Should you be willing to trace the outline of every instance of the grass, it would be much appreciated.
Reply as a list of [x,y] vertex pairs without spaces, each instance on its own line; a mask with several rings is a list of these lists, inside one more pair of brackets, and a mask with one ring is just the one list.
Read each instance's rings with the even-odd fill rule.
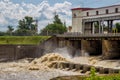
[[29,44],[34,45],[39,44],[43,41],[48,39],[50,37],[48,36],[0,36],[0,44]]

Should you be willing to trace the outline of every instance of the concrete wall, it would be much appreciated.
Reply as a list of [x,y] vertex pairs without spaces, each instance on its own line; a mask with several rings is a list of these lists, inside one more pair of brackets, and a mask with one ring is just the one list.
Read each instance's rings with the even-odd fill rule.
[[86,33],[91,34],[92,32],[92,23],[90,22],[88,23],[86,23],[84,27],[84,33]]
[[[81,39],[83,40],[70,40],[66,38],[62,38],[53,36],[54,37],[52,37],[47,40],[43,42],[39,45],[0,45],[0,61],[11,60],[12,60],[28,57],[34,58],[35,57],[40,57],[45,54],[53,52],[56,48],[60,48],[67,47],[70,53],[73,57],[76,56],[96,55],[100,55],[100,54],[102,55],[104,59],[109,59],[118,57],[119,59],[120,53],[120,41],[118,40],[89,40]],[[86,54],[87,53],[89,54]]]
[[120,45],[119,41],[109,40],[103,40],[102,42],[102,46],[103,48],[102,49],[103,53],[102,51],[103,55],[104,60],[105,59],[109,59],[113,58],[113,59],[115,58],[119,58],[120,56]]
[[39,45],[38,46],[38,52],[40,53],[37,53],[37,57],[39,57],[47,53],[50,53],[54,51],[52,50],[55,50],[58,46],[58,38],[53,36],[54,37],[52,37],[47,40],[43,42]]
[[37,46],[33,45],[0,45],[0,61],[14,60],[27,57],[32,57],[30,58],[36,57],[37,51],[38,50]]
[[118,40],[114,41],[116,40],[106,40],[104,39],[100,40],[96,40],[95,38],[95,40],[85,39],[77,40],[64,38],[56,37],[51,37],[51,38],[39,45],[39,48],[37,52],[37,57],[39,57],[45,54],[53,52],[56,48],[62,48],[67,47],[69,51],[69,54],[74,57],[77,56],[95,56],[99,55],[103,56],[104,59],[109,59],[118,57],[119,59],[120,53],[120,41]]
[[102,53],[102,48],[101,41],[97,40],[80,40],[82,41],[81,44],[81,52],[82,56],[90,56],[93,55],[91,56],[96,55],[101,55]]
[[72,28],[71,32],[81,32],[82,34],[82,14],[81,10],[73,10],[72,13]]
[[33,58],[40,57],[45,54],[48,53],[54,52],[52,51],[55,50],[58,46],[58,42],[57,37],[52,37],[47,40],[38,45],[0,45],[0,61],[17,60],[15,59],[27,58],[25,57],[29,58]]

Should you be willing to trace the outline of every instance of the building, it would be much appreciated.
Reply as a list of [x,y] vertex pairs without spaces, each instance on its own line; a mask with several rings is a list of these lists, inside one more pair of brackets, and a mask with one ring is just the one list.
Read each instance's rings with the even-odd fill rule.
[[[86,33],[93,33],[91,34],[98,33],[103,33],[107,30],[108,33],[111,33],[112,31],[113,25],[113,21],[116,20],[120,20],[120,5],[111,5],[113,6],[109,6],[97,8],[75,8],[71,9],[72,11],[72,28],[71,32],[75,32]],[[104,22],[108,23],[107,24],[107,29],[105,29]]]

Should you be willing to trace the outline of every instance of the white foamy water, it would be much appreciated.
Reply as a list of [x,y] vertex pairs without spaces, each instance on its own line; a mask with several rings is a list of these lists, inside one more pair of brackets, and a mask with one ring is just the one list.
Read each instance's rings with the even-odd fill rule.
[[72,56],[69,51],[67,47],[63,47],[65,48],[57,48],[52,52],[54,53],[58,53],[62,55],[63,57],[68,58],[72,58]]

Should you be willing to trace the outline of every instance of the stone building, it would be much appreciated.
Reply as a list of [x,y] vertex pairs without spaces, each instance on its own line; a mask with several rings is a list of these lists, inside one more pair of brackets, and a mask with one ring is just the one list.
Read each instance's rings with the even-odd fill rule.
[[[115,20],[119,20],[120,18],[120,5],[111,5],[113,6],[109,6],[97,8],[75,8],[71,9],[72,11],[72,28],[71,32],[75,32],[86,33],[93,33],[91,34],[98,33],[104,33],[104,22],[106,22],[107,26],[107,32],[110,33],[112,32],[113,25],[113,21]],[[97,28],[95,25],[96,23],[98,26]]]

